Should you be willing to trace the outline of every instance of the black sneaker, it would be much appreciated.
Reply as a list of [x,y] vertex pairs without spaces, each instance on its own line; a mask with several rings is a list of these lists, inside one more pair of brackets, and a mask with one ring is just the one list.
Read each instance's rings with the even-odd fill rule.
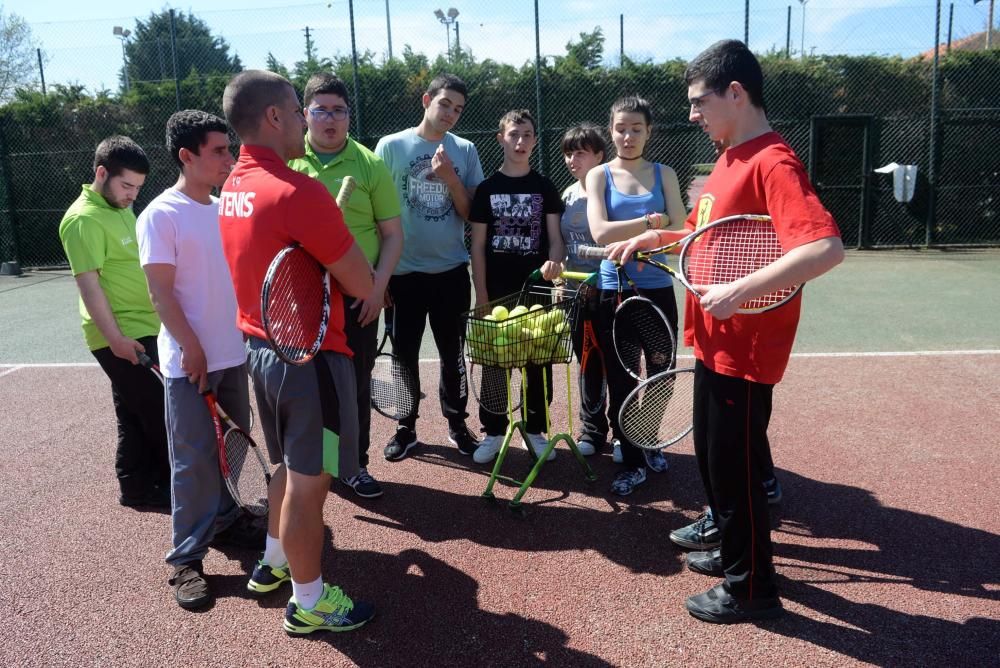
[[341,481],[352,488],[357,495],[364,498],[375,498],[379,497],[383,494],[383,490],[379,483],[370,475],[366,467],[362,467],[357,475],[346,479],[342,478]]
[[701,594],[689,597],[686,602],[686,607],[690,614],[696,618],[707,622],[727,624],[778,618],[784,611],[779,597],[748,599],[738,599],[726,590],[724,582]]
[[721,546],[721,536],[710,509],[708,509],[693,523],[671,532],[669,537],[672,542],[683,548],[693,550],[711,550]]
[[688,553],[686,557],[686,563],[689,570],[701,574],[720,577],[724,575],[721,558],[720,548],[708,551],[697,551]]
[[267,517],[258,517],[241,510],[235,521],[223,530],[216,533],[211,544],[215,546],[227,546],[255,550],[263,550],[266,542],[267,528]]
[[384,456],[387,461],[399,461],[405,458],[410,450],[415,447],[418,443],[415,432],[407,427],[398,427],[396,433],[384,449]]
[[463,423],[455,427],[449,429],[449,442],[457,447],[463,455],[471,456],[479,446],[480,442],[468,429],[466,425]]
[[171,509],[171,495],[169,487],[154,485],[147,492],[134,495],[121,494],[119,498],[120,505],[133,508],[141,507],[145,507],[161,509]]
[[772,505],[780,503],[783,495],[781,486],[776,477],[772,477],[771,479],[764,481],[763,485],[767,496],[767,501],[769,505]]
[[203,575],[201,561],[177,566],[168,582],[174,589],[175,599],[179,606],[185,609],[194,609],[202,607],[211,602],[212,596],[206,580]]

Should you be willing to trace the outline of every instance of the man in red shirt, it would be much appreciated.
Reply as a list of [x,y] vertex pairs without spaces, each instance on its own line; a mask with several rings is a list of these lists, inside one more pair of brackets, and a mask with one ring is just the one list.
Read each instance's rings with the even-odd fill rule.
[[775,263],[731,284],[696,286],[701,297],[687,294],[684,339],[695,352],[694,440],[696,456],[712,514],[721,538],[719,549],[689,553],[687,566],[696,572],[725,577],[724,581],[704,593],[687,598],[686,608],[696,618],[721,624],[777,617],[783,610],[775,585],[767,499],[761,473],[768,469],[769,447],[767,436],[774,384],[780,381],[788,362],[800,314],[801,294],[781,307],[759,314],[735,314],[740,304],[779,288],[803,283],[830,270],[843,260],[843,248],[836,224],[820,202],[793,150],[769,126],[763,102],[763,76],[758,61],[742,42],[727,39],[708,48],[690,63],[685,73],[692,119],[716,142],[726,146],[686,224],[687,232],[651,230],[628,241],[612,244],[611,258],[627,260],[635,250],[651,249],[679,239],[697,227],[732,214],[770,214],[786,255]]
[[[293,595],[286,609],[284,627],[289,634],[304,634],[319,630],[346,631],[362,625],[374,615],[373,605],[348,598],[341,589],[322,581],[323,508],[332,475],[348,477],[358,474],[357,423],[354,374],[343,328],[343,294],[364,298],[372,289],[371,268],[343,222],[342,214],[327,190],[320,182],[287,168],[286,161],[304,156],[304,117],[295,90],[287,80],[271,72],[247,70],[229,81],[222,98],[226,118],[242,142],[239,158],[220,194],[219,221],[223,246],[238,300],[238,325],[247,337],[248,366],[253,377],[261,424],[272,463],[278,464],[269,491],[270,511],[265,551],[247,586],[251,593],[265,595],[291,579]],[[261,290],[266,270],[278,251],[296,242],[327,268],[338,287],[331,291],[330,323],[319,354],[307,365],[296,366],[283,363],[266,343],[261,317]]]

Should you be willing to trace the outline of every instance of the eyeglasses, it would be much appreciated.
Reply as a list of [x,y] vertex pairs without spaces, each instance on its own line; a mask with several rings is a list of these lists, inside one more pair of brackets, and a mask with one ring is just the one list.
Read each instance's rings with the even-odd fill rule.
[[706,98],[713,95],[717,95],[717,91],[710,91],[699,96],[689,99],[689,104],[692,109],[699,112],[703,109],[704,102]]
[[349,109],[344,107],[337,107],[330,110],[319,108],[309,108],[308,111],[311,116],[317,120],[345,120],[349,115]]

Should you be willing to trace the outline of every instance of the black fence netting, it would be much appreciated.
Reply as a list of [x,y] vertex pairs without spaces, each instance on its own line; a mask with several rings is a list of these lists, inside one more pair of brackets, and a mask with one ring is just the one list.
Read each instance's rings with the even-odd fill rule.
[[[177,109],[195,108],[221,114],[221,94],[231,75],[245,68],[268,68],[287,76],[300,91],[309,75],[322,70],[337,72],[351,90],[352,135],[372,148],[381,136],[418,124],[422,114],[420,95],[436,73],[452,72],[468,82],[470,94],[456,132],[476,143],[486,175],[497,170],[503,157],[496,138],[498,120],[509,108],[531,108],[539,122],[535,166],[562,187],[571,182],[559,145],[564,130],[585,120],[606,127],[610,105],[619,95],[636,93],[652,101],[655,125],[646,156],[676,168],[683,190],[713,163],[715,152],[706,136],[688,120],[687,88],[682,75],[688,59],[719,38],[750,36],[749,44],[763,63],[768,116],[806,164],[818,194],[837,219],[848,247],[1000,244],[1000,49],[987,50],[981,36],[944,44],[944,20],[937,68],[934,56],[936,6],[869,8],[845,38],[814,45],[809,25],[833,25],[861,6],[846,0],[817,7],[787,7],[772,4],[745,16],[743,3],[721,3],[730,9],[694,9],[683,15],[673,6],[641,1],[599,9],[570,21],[543,2],[536,22],[533,1],[511,0],[502,6],[475,0],[451,14],[432,15],[418,0],[392,0],[392,12],[372,19],[374,2],[355,0],[356,25],[337,3],[232,12],[158,12],[146,17],[35,26],[43,51],[44,78],[0,94],[0,260],[41,267],[66,264],[56,231],[64,211],[92,177],[93,150],[101,138],[125,133],[144,146],[153,167],[135,207],[137,211],[176,179],[176,170],[163,146],[165,120]],[[891,162],[918,167],[912,199],[898,202],[892,175],[873,171]],[[982,7],[960,7],[959,24],[976,27]],[[685,21],[698,21],[702,29],[684,32]]]

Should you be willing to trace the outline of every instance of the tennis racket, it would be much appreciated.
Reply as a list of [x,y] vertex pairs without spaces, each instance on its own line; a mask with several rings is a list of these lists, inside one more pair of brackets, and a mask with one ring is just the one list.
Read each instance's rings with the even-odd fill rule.
[[[268,510],[268,487],[271,478],[270,469],[261,450],[245,430],[239,427],[218,403],[213,391],[206,390],[203,394],[215,430],[220,470],[229,493],[239,506],[252,514],[259,516],[266,515]],[[140,363],[154,373],[165,386],[165,381],[161,371],[147,354],[139,352],[137,356]]]
[[468,378],[469,386],[473,395],[483,409],[490,413],[498,415],[507,415],[520,408],[522,401],[522,381],[520,368],[507,369],[471,363]]
[[679,441],[693,428],[694,368],[668,370],[652,376],[632,390],[623,403],[619,413],[619,423],[624,435],[637,447],[649,450],[659,450]]
[[387,307],[384,312],[384,334],[376,355],[370,381],[371,405],[377,412],[386,417],[396,421],[412,414],[416,407],[417,383],[410,369],[404,365],[394,353],[395,343],[393,335],[395,326],[395,307]]
[[[686,289],[699,296],[692,286],[726,284],[747,276],[781,258],[784,252],[769,216],[745,214],[721,218],[700,228],[678,241],[650,251],[635,253],[635,259],[656,267],[675,277]],[[764,312],[786,303],[798,293],[802,286],[796,285],[780,289],[748,301],[740,306],[736,313],[752,314]],[[653,256],[671,250],[680,246],[679,271],[674,270]],[[582,245],[578,250],[578,256],[589,258],[605,258],[607,249]]]
[[[268,268],[262,287],[261,304],[262,323],[268,342],[279,358],[289,364],[304,365],[317,354],[325,337],[330,317],[330,277],[324,266],[296,243],[280,250]],[[349,176],[343,179],[337,202],[341,208],[345,207],[355,186],[354,178]]]
[[[675,335],[664,312],[648,298],[640,294],[624,267],[620,265],[618,269],[618,304],[612,320],[612,334],[615,351],[622,366],[630,376],[641,381],[649,375],[671,368],[674,364],[676,352]],[[633,295],[623,300],[625,282],[629,285]]]

